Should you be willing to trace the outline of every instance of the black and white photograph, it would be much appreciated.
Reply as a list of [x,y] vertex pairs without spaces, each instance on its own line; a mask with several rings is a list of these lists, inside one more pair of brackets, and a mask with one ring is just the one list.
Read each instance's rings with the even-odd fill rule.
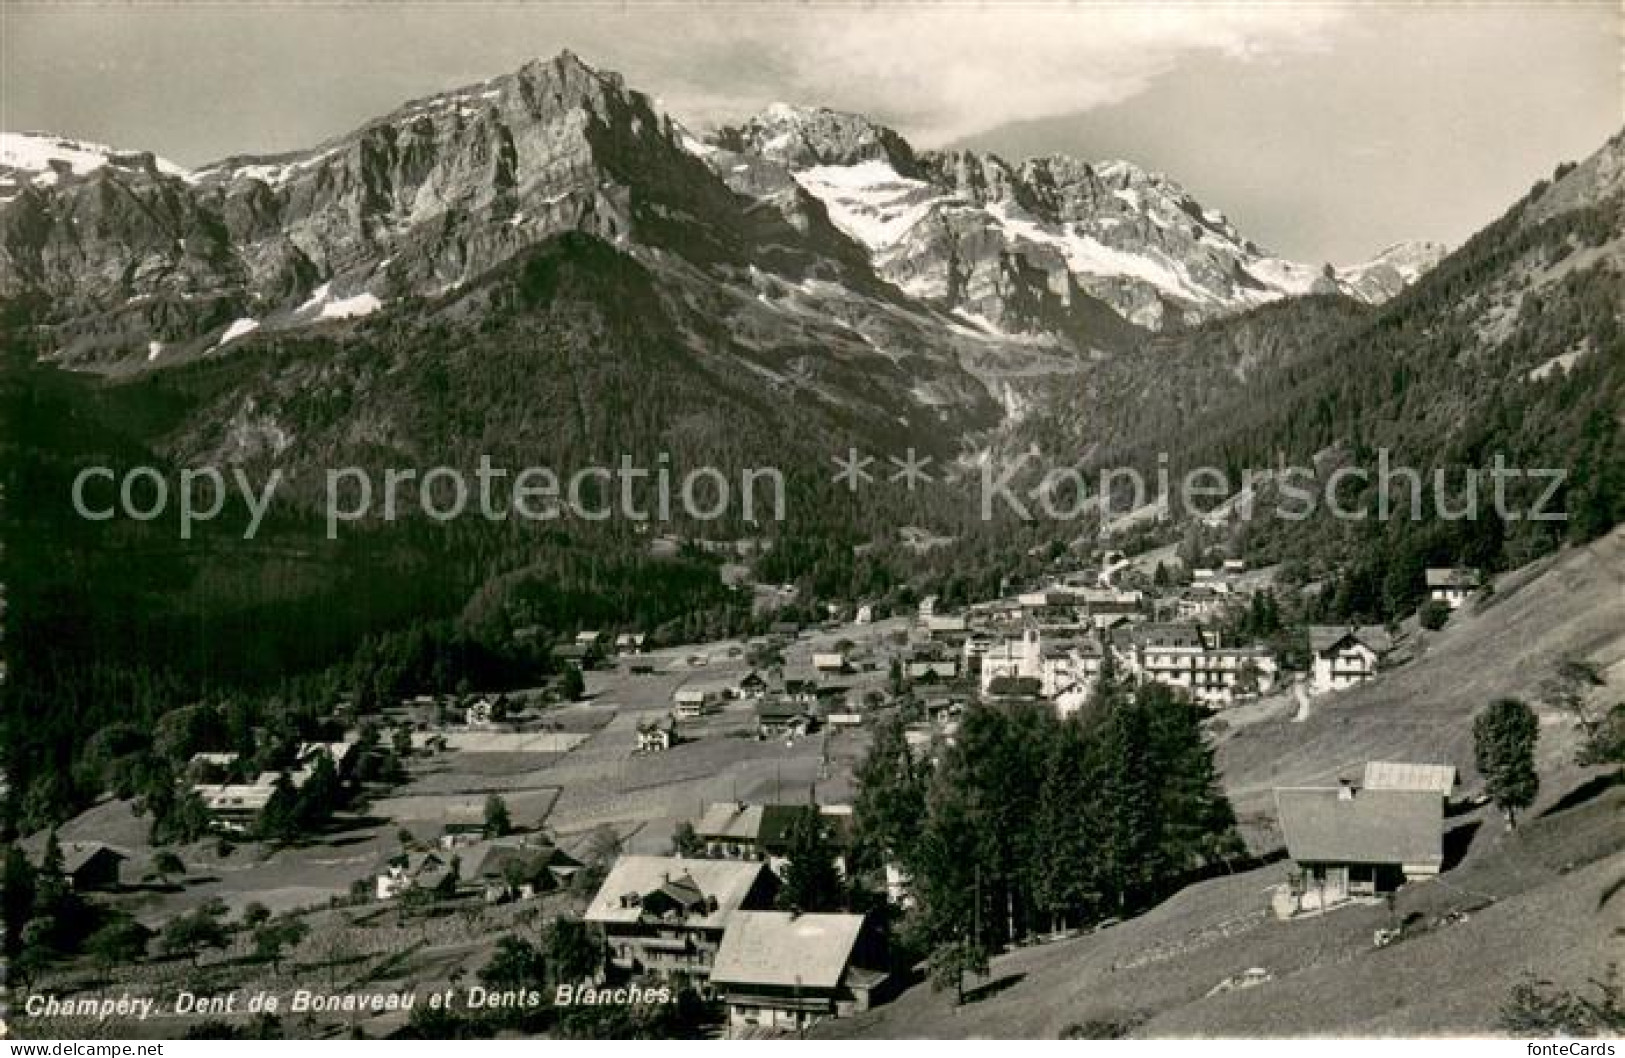
[[673,0],[0,0],[0,1044],[11,1054],[194,1055],[229,1041],[396,1041],[812,1042],[910,1040],[1237,1041],[1284,1057],[1305,1045],[1606,1057],[1625,1033],[1625,13],[1617,0],[1201,0],[677,2]]

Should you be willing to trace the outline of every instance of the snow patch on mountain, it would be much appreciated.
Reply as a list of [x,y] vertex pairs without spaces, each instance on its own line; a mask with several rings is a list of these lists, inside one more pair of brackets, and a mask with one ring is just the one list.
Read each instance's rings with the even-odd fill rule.
[[83,177],[109,166],[130,170],[142,170],[150,166],[161,174],[185,179],[191,176],[185,168],[148,152],[122,150],[103,144],[38,133],[0,132],[0,204],[17,197],[26,182],[40,188],[52,187],[65,177]]
[[255,319],[246,317],[237,319],[228,326],[213,348],[220,348],[231,342],[254,332],[259,329],[259,321]]
[[945,197],[925,181],[903,177],[886,161],[871,160],[848,166],[816,166],[794,174],[794,178],[805,189],[823,202],[834,225],[874,253],[883,253],[893,247]]

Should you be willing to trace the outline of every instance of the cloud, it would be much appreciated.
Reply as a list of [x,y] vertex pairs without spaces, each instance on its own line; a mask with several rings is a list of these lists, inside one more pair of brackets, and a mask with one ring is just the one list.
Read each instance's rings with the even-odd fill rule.
[[1158,7],[1095,4],[991,5],[929,7],[806,7],[766,17],[707,15],[708,26],[684,35],[687,54],[643,55],[669,108],[697,125],[735,119],[775,99],[860,111],[896,125],[922,146],[938,145],[1011,123],[1060,116],[1123,102],[1189,57],[1205,53],[1252,61],[1328,48],[1333,29],[1347,14],[1347,9],[1317,6],[1179,4]]

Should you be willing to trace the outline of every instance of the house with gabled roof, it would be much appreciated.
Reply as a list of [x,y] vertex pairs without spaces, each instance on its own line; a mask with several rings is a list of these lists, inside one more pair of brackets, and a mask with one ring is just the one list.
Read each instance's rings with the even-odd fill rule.
[[458,877],[450,862],[435,852],[412,852],[399,854],[386,861],[383,869],[375,877],[375,889],[377,900],[393,899],[409,890],[447,891],[456,884]]
[[802,914],[786,911],[740,911],[729,924],[716,957],[710,980],[726,1006],[729,1036],[768,1032],[796,1032],[826,1018],[848,1016],[868,1010],[891,976],[885,970],[885,953],[878,933],[863,915],[840,913]]
[[675,718],[670,716],[664,716],[637,724],[637,753],[655,753],[668,751],[678,742],[677,725]]
[[63,874],[75,892],[85,892],[117,888],[121,884],[121,866],[128,858],[124,853],[99,842],[69,842],[61,844]]
[[1337,787],[1275,789],[1276,813],[1289,855],[1298,869],[1286,891],[1277,895],[1277,912],[1287,915],[1325,909],[1351,900],[1376,897],[1393,891],[1408,881],[1438,875],[1443,867],[1443,799],[1433,790],[1393,789],[1361,789],[1346,780]]
[[846,673],[849,669],[848,659],[844,651],[837,650],[814,652],[811,656],[811,660],[814,670],[819,673]]
[[588,908],[584,919],[603,931],[607,966],[623,974],[691,982],[703,988],[709,980],[715,956],[731,919],[741,911],[771,908],[779,884],[765,863],[754,860],[717,860],[677,857],[623,856],[615,863]]
[[1368,681],[1376,675],[1380,657],[1392,648],[1391,638],[1381,627],[1329,626],[1310,626],[1309,633],[1312,668],[1311,686],[1316,693],[1344,690]]
[[696,719],[721,706],[731,697],[735,686],[731,681],[724,680],[691,681],[678,688],[673,694],[673,714],[680,719]]
[[[707,856],[716,858],[768,860],[777,872],[790,848],[790,835],[795,824],[808,812],[818,812],[824,820],[830,842],[841,854],[851,846],[853,834],[850,806],[799,804],[754,804],[742,802],[718,802],[707,805],[695,827],[696,836],[705,844]],[[839,855],[837,864],[844,869],[844,855]]]
[[276,791],[279,775],[275,772],[264,772],[251,782],[201,785],[194,788],[211,815],[211,824],[217,829],[233,833],[245,832],[251,828]]
[[797,700],[781,698],[767,698],[758,703],[755,709],[759,736],[763,738],[792,737],[807,734],[815,728],[817,723],[813,708]]
[[488,904],[527,899],[565,887],[583,867],[582,863],[545,839],[533,843],[528,837],[499,838],[471,848],[465,856],[469,865],[465,876],[482,887]]
[[1444,603],[1453,610],[1459,608],[1473,592],[1482,587],[1483,579],[1481,571],[1475,568],[1463,567],[1447,568],[1429,568],[1425,570],[1424,577],[1430,600]]

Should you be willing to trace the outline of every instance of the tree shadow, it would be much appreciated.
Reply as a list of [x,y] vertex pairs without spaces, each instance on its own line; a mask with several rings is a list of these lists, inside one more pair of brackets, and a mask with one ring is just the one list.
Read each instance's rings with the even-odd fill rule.
[[1595,776],[1576,787],[1541,812],[1539,818],[1544,818],[1578,806],[1594,799],[1615,786],[1625,785],[1625,770],[1617,770],[1610,773]]
[[981,1001],[1001,993],[1018,984],[1025,979],[1026,973],[1016,973],[1005,975],[965,991],[964,996],[964,1003],[968,1004]]
[[1443,844],[1443,860],[1441,871],[1451,871],[1464,860],[1482,824],[1481,820],[1473,820],[1455,827],[1445,833]]
[[1444,812],[1444,818],[1449,819],[1472,813],[1483,807],[1483,803],[1475,798],[1469,797],[1460,799],[1447,799]]

